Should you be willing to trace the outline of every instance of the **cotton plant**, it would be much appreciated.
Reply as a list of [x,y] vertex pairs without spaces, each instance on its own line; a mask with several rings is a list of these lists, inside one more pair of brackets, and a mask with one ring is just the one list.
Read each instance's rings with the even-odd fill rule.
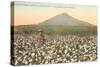
[[37,40],[35,39],[35,35],[25,35],[15,34],[14,37],[14,42],[13,40],[12,45],[14,45],[14,52],[13,56],[15,61],[15,65],[26,64],[26,65],[29,64],[29,65],[34,64],[47,64],[58,63],[73,62],[89,61],[91,61],[96,60],[97,56],[97,52],[96,48],[97,50],[96,43],[97,45],[96,40],[96,36],[88,35],[90,36],[86,36],[70,35],[57,35],[49,36],[51,35],[46,35],[46,39],[44,44],[40,47],[37,47],[37,45],[39,45]]

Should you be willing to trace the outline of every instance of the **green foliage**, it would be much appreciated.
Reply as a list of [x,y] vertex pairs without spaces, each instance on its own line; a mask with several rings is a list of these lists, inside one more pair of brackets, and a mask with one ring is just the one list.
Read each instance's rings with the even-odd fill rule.
[[55,25],[57,26],[53,25],[21,25],[19,26],[15,26],[14,28],[14,32],[17,33],[21,33],[32,34],[36,34],[38,31],[38,29],[42,29],[43,30],[45,34],[52,34],[50,35],[55,34],[71,34],[75,35],[73,34],[82,35],[96,35],[97,33],[97,27],[95,26],[68,26],[64,25],[66,26],[62,25]]

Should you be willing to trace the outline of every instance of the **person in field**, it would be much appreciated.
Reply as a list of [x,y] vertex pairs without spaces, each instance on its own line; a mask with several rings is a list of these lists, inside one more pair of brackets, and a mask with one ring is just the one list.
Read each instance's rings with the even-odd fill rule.
[[38,33],[36,36],[36,39],[38,43],[39,44],[35,46],[39,47],[43,46],[43,45],[45,41],[45,37],[43,33],[43,31],[44,30],[40,29],[39,28]]

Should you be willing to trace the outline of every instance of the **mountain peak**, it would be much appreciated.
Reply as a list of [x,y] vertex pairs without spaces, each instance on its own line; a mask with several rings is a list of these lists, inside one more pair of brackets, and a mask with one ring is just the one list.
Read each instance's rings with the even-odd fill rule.
[[67,15],[67,13],[62,13],[59,15]]
[[62,13],[57,15],[55,16],[70,16],[66,13]]
[[39,24],[42,25],[62,25],[75,26],[92,26],[92,24],[90,24],[87,22],[79,20],[73,17],[66,13],[63,13],[59,14],[41,23]]

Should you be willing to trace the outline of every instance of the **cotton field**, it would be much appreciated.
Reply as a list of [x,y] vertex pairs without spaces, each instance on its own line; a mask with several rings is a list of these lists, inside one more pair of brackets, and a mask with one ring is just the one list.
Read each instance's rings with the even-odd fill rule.
[[70,35],[45,35],[46,40],[45,40],[44,44],[40,45],[42,46],[37,47],[37,45],[38,45],[42,44],[39,42],[35,39],[35,35],[31,34],[28,35],[24,34],[26,35],[18,34],[14,34],[14,42],[12,39],[12,48],[10,49],[14,50],[12,52],[12,63],[15,65],[25,65],[30,64],[28,65],[37,64],[52,64],[59,63],[74,62],[78,62],[93,61],[97,59],[97,36],[93,35],[86,36]]

